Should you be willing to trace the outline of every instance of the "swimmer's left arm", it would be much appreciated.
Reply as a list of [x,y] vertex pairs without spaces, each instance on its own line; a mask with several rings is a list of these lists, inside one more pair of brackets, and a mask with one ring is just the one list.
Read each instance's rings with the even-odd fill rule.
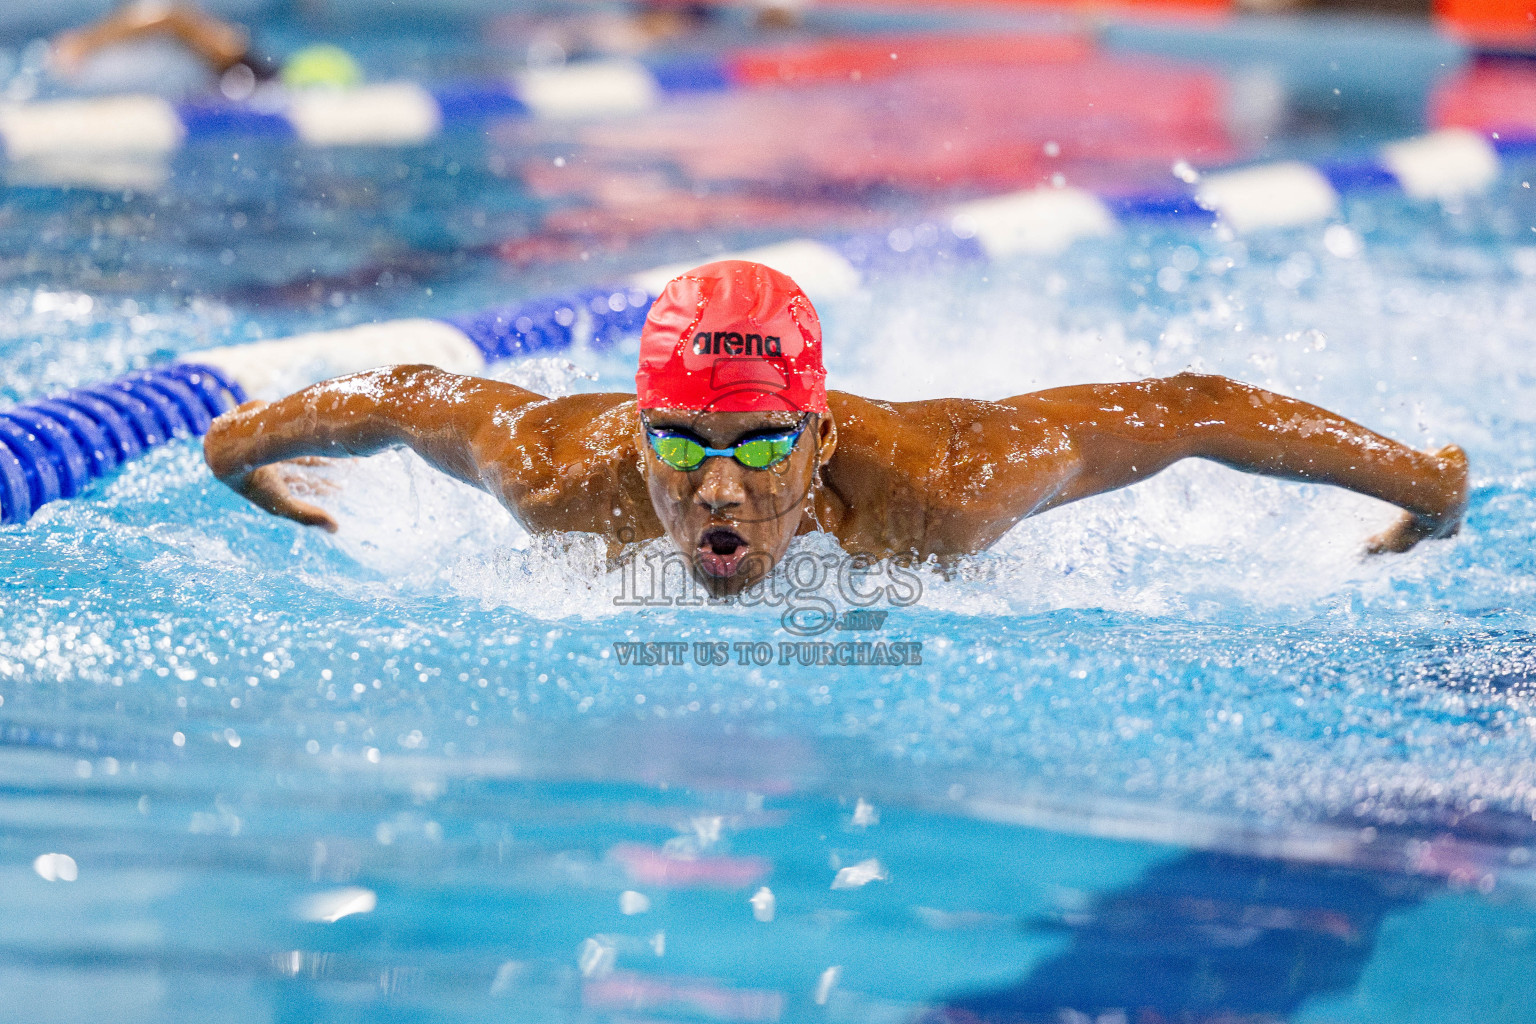
[[1464,452],[1453,444],[1432,453],[1418,451],[1311,404],[1217,376],[1182,374],[1173,377],[1130,383],[1068,387],[1022,396],[1003,403],[1030,417],[1064,428],[1076,455],[1074,470],[1060,489],[1034,512],[1122,487],[1151,476],[1184,457],[1206,458],[1241,471],[1339,486],[1392,503],[1406,513],[1392,528],[1369,541],[1370,552],[1405,551],[1421,540],[1456,533],[1467,502],[1467,462]]

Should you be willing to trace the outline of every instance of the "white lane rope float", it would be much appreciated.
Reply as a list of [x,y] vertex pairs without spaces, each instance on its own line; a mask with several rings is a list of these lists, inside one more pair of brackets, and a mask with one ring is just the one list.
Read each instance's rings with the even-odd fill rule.
[[[459,316],[404,319],[187,353],[175,362],[0,410],[0,524],[24,523],[45,503],[78,496],[95,480],[170,439],[202,436],[215,417],[252,396],[270,395],[297,379],[307,382],[398,363],[427,363],[470,375],[507,360],[558,353],[582,342],[599,349],[638,333],[651,304],[666,282],[693,264],[643,270],[620,282]],[[915,227],[829,239],[794,239],[725,257],[760,261],[794,277],[817,303],[848,295],[882,272],[944,264],[982,264],[1020,255],[1057,253],[1081,238],[1110,235],[1125,220],[1224,227],[1233,233],[1302,226],[1335,216],[1342,194],[1391,188],[1419,200],[1439,200],[1480,191],[1496,180],[1503,155],[1528,152],[1455,128],[1388,145],[1369,158],[1311,164],[1288,161],[1199,175],[1190,170],[1179,189],[1114,197],[1070,187],[1046,187],[964,203]]]

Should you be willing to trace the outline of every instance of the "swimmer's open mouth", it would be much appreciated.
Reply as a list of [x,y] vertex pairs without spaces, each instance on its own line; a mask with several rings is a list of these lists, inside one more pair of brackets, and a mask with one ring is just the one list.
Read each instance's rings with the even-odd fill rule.
[[714,527],[704,532],[699,545],[698,555],[701,566],[708,575],[723,578],[735,575],[750,545],[740,534],[730,528]]

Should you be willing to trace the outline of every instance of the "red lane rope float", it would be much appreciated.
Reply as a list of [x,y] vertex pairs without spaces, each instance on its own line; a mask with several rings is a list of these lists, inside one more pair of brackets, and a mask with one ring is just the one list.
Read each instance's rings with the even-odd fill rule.
[[[949,0],[948,6],[971,8],[1044,8],[1094,16],[1109,14],[1127,14],[1186,19],[1195,18],[1218,18],[1227,16],[1234,8],[1233,0]],[[895,7],[926,6],[932,0],[837,0],[852,6]]]
[[741,51],[727,55],[726,63],[733,81],[739,85],[802,84],[854,81],[874,81],[933,68],[1008,65],[1059,65],[1088,59],[1095,52],[1092,40],[1084,35],[992,35],[984,36],[892,36],[869,39],[832,40],[777,49]]
[[1429,123],[1438,128],[1467,128],[1486,133],[1516,133],[1526,136],[1536,135],[1536,64],[1524,61],[1485,61],[1475,63],[1448,77],[1437,86],[1429,100]]
[[1493,49],[1510,49],[1536,51],[1536,0],[1435,0],[1434,11],[1437,20],[1449,33],[1477,45]]

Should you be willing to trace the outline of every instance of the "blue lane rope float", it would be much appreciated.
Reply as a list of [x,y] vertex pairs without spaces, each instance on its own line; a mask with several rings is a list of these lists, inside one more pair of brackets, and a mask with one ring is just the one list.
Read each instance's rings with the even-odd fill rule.
[[73,497],[79,494],[92,475],[83,449],[67,428],[47,415],[23,406],[0,414],[0,420],[5,422],[7,432],[18,431],[35,438],[47,448],[49,457],[58,470],[61,497]]
[[0,413],[0,523],[24,523],[45,503],[79,495],[95,479],[105,476],[152,447],[177,437],[201,436],[214,418],[246,400],[244,388],[215,368],[182,362],[134,373],[103,383],[81,387],[52,397],[15,406]]
[[[459,316],[397,320],[191,353],[176,362],[0,411],[0,523],[24,523],[45,503],[78,495],[95,480],[170,439],[202,436],[214,418],[252,396],[276,395],[298,384],[392,364],[427,363],[473,375],[504,361],[565,352],[582,342],[600,350],[638,332],[653,301],[666,283],[692,263],[646,270],[623,281]],[[1530,155],[1534,147],[1511,140],[1490,140],[1470,131],[1450,130],[1387,145],[1371,157],[1316,164],[1280,162],[1202,175],[1186,167],[1177,188],[1106,197],[1073,187],[1048,187],[971,201],[914,227],[828,239],[794,239],[726,257],[761,261],[794,277],[816,303],[848,295],[883,273],[950,264],[980,264],[1027,254],[1049,256],[1084,238],[1111,234],[1124,221],[1220,227],[1233,233],[1304,226],[1335,218],[1342,194],[1392,188],[1420,200],[1448,199],[1485,189],[1500,172],[1501,154]]]

